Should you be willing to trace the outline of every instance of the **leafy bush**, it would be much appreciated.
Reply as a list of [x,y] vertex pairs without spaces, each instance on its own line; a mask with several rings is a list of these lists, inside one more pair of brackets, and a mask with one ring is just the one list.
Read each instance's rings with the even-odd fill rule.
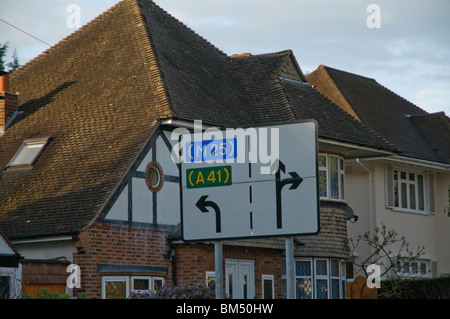
[[51,292],[46,288],[42,288],[37,292],[37,296],[36,297],[32,297],[32,296],[28,294],[24,294],[23,297],[23,299],[68,299],[71,297],[70,296],[66,294],[62,294],[58,292]]
[[209,287],[204,284],[198,283],[195,281],[191,283],[185,284],[182,280],[179,284],[175,286],[171,285],[165,285],[159,288],[154,292],[148,290],[139,292],[133,292],[129,297],[129,299],[215,299],[215,291],[214,287]]

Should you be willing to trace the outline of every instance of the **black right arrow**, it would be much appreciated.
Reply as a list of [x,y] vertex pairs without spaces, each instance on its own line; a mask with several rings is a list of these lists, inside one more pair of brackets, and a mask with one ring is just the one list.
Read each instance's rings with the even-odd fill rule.
[[221,218],[220,209],[218,205],[215,202],[211,201],[206,201],[208,195],[204,195],[197,201],[196,205],[200,210],[203,213],[209,213],[209,211],[206,207],[210,207],[214,209],[216,217],[216,232],[219,233],[221,232]]
[[282,228],[282,217],[281,192],[283,187],[288,184],[292,184],[289,190],[294,190],[300,185],[303,180],[296,172],[288,172],[291,178],[281,179],[281,170],[284,174],[286,172],[286,168],[284,163],[278,160],[278,169],[275,174],[276,192],[277,226],[278,229]]

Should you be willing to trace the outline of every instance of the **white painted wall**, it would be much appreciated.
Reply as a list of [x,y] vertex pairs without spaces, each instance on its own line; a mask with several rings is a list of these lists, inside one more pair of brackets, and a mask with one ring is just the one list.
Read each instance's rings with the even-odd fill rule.
[[[448,206],[448,185],[450,185],[450,173],[436,173],[435,178],[435,187],[436,213],[432,214],[428,213],[424,214],[412,212],[406,212],[386,207],[386,195],[385,164],[381,161],[362,161],[363,165],[370,170],[370,174],[356,162],[347,162],[346,167],[346,192],[348,204],[352,207],[359,220],[355,223],[347,223],[349,237],[356,238],[358,234],[362,234],[368,230],[386,225],[387,229],[395,230],[400,236],[404,235],[412,250],[420,246],[425,246],[425,254],[421,257],[428,260],[438,260],[438,274],[450,273],[450,222],[450,218],[444,212],[445,207]],[[369,247],[362,247],[358,250],[358,254],[362,259],[370,253]],[[418,167],[404,167],[404,170],[421,169],[425,172],[430,170]],[[368,183],[372,177],[372,186]],[[369,218],[372,212],[373,217]]]

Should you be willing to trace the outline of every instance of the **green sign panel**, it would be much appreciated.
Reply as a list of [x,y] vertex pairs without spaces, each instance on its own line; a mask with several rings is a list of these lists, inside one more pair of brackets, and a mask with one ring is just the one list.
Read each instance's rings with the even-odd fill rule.
[[220,166],[189,169],[186,170],[186,182],[187,188],[202,188],[207,187],[228,186],[232,185],[231,166]]

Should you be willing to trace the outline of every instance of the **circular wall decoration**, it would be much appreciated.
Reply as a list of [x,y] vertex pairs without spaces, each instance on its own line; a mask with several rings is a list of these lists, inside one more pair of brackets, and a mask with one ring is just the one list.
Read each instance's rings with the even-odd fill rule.
[[145,179],[147,187],[153,192],[158,192],[162,188],[164,181],[164,177],[162,169],[159,163],[155,161],[151,161],[147,166],[146,168],[145,175]]

